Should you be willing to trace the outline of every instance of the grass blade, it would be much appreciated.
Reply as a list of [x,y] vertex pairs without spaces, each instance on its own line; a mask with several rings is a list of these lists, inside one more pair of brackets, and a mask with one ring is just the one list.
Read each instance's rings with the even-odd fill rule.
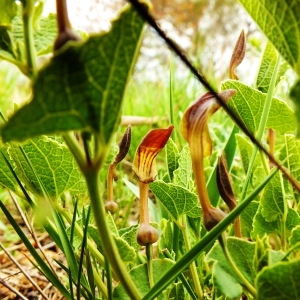
[[3,212],[10,223],[28,250],[39,266],[41,271],[47,278],[60,292],[66,299],[71,300],[71,298],[70,294],[63,284],[61,282],[55,275],[36,250],[31,243],[13,217],[2,202],[1,200],[0,203],[0,207]]

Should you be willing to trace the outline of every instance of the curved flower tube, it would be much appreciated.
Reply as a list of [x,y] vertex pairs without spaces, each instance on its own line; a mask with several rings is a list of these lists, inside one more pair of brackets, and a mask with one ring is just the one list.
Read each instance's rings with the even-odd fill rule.
[[[189,144],[193,170],[197,191],[202,209],[203,213],[203,222],[206,229],[210,230],[224,217],[224,213],[220,210],[212,206],[209,197],[206,187],[204,167],[204,158],[212,154],[212,143],[209,132],[208,125],[208,119],[213,113],[217,111],[220,107],[212,93],[206,92],[200,99],[193,102],[185,112],[182,119],[181,126],[181,132],[183,136],[188,143]],[[237,91],[230,89],[219,93],[219,96],[223,98],[224,101],[228,101]]]

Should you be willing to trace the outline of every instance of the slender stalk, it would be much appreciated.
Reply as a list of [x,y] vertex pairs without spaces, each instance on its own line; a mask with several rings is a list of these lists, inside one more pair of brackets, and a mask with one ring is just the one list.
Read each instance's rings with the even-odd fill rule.
[[33,26],[34,4],[35,0],[27,0],[23,2],[23,9],[22,13],[23,21],[24,41],[25,45],[25,49],[27,65],[27,74],[33,79],[36,77],[37,73],[36,61],[35,58],[36,58],[34,42],[33,33]]
[[57,19],[58,29],[59,33],[61,33],[69,29],[70,29],[70,22],[69,22],[67,6],[66,0],[56,0]]
[[84,173],[85,178],[90,197],[92,208],[93,208],[94,216],[101,240],[103,241],[103,247],[105,254],[109,261],[113,270],[118,277],[122,285],[131,299],[141,299],[141,296],[130,276],[121,258],[112,236],[109,229],[108,225],[106,221],[106,215],[98,184],[99,168],[89,167]]
[[153,269],[152,258],[153,260],[153,248],[152,244],[147,244],[146,247],[147,266],[147,267],[149,283],[150,288],[152,288],[154,286]]
[[79,144],[74,135],[74,133],[69,132],[65,134],[64,133],[63,138],[64,140],[71,152],[75,159],[81,170],[85,168],[86,164],[86,159],[83,151]]
[[[266,126],[271,106],[272,102],[273,94],[279,69],[280,61],[280,57],[277,53],[277,58],[276,63],[271,79],[268,91],[264,105],[261,118],[258,129],[256,137],[256,140],[260,142],[262,139]],[[251,159],[250,160],[248,169],[247,174],[243,188],[241,196],[241,202],[245,198],[250,180],[251,177],[253,172],[253,168],[256,156],[258,151],[258,147],[255,147],[252,153]]]
[[[203,291],[201,285],[199,277],[197,270],[195,261],[194,261],[190,264],[189,268],[192,275],[194,286],[199,299],[204,299]],[[190,251],[191,247],[190,245],[189,238],[187,230],[186,219],[186,215],[185,217],[185,221],[183,222],[182,231],[183,236],[185,245],[187,251]]]
[[282,192],[283,202],[283,207],[284,209],[281,222],[282,223],[281,230],[282,228],[281,241],[282,250],[285,252],[286,250],[286,239],[287,241],[286,234],[286,225],[288,209],[287,201],[285,201],[286,198],[284,184],[283,179],[281,173],[280,175],[280,179]]
[[106,273],[107,285],[108,299],[111,300],[113,299],[113,294],[112,277],[111,270],[109,262],[106,258],[105,260],[105,267]]
[[239,279],[241,281],[242,285],[244,285],[250,294],[255,298],[256,298],[256,290],[253,286],[245,277],[236,265],[231,256],[229,252],[226,244],[226,240],[223,234],[221,235],[220,235],[218,239],[221,247],[226,258],[232,268],[232,269]]
[[143,224],[149,224],[149,218],[148,201],[148,197],[149,185],[150,184],[139,181],[140,199],[140,223]]

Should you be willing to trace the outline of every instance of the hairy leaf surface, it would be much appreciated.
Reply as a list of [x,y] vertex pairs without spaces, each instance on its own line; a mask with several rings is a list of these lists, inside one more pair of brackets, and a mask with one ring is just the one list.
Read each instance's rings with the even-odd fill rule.
[[257,299],[260,300],[288,300],[292,299],[299,300],[300,298],[300,260],[294,260],[296,261],[285,262],[281,262],[269,267],[264,268],[258,276],[256,280],[256,284],[258,296]]
[[251,1],[245,0],[240,1],[268,38],[274,45],[281,54],[295,70],[300,76],[300,30],[299,32],[300,24],[300,8],[298,0],[277,1],[269,0],[253,0]]
[[[43,136],[29,141],[22,145],[23,150],[30,163],[28,163],[18,145],[12,145],[9,150],[9,153],[16,165],[16,172],[18,175],[30,190],[35,193],[43,194],[43,190],[40,184],[50,196],[57,198],[65,192],[68,191],[72,194],[83,194],[86,190],[85,182],[73,157],[66,145],[61,140]],[[32,167],[34,171],[30,168]]]
[[59,133],[72,130],[84,130],[100,134],[102,143],[107,144],[119,121],[123,95],[134,62],[140,39],[144,22],[140,18],[133,8],[127,7],[123,12],[119,19],[114,22],[111,31],[105,34],[92,36],[85,42],[71,44],[54,55],[49,64],[40,71],[33,88],[33,100],[16,112],[4,127],[2,131],[2,136],[5,141],[16,140],[23,140],[37,135]]
[[[220,291],[225,295],[231,299],[235,299],[241,296],[243,290],[242,288],[242,284],[239,279],[235,274],[227,260],[219,244],[217,242],[207,255],[205,260],[209,262],[214,261],[213,274],[214,282]],[[227,238],[227,244],[228,250],[237,267],[247,279],[250,283],[254,284],[255,272],[253,262],[254,255],[255,249],[255,244],[240,239],[234,238]]]
[[[222,84],[222,90],[229,89],[234,89],[238,92],[229,99],[228,105],[233,111],[237,117],[241,119],[251,132],[256,132],[258,129],[264,105],[266,99],[266,94],[241,83],[237,81],[229,80]],[[296,127],[296,122],[293,111],[288,107],[286,103],[278,99],[273,98],[269,115],[266,127],[271,128],[281,134],[288,133],[293,133]]]
[[185,188],[181,186],[170,183],[166,183],[162,181],[156,181],[150,184],[150,189],[160,201],[171,216],[175,221],[177,220],[180,215],[185,214],[193,218],[201,217],[201,211],[199,203],[198,197]]

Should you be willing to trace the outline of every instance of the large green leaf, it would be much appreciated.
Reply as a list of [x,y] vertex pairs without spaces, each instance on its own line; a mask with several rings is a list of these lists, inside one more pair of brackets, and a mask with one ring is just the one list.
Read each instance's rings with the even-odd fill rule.
[[258,296],[257,299],[260,300],[300,300],[300,260],[296,260],[289,262],[281,262],[269,267],[264,268],[261,273],[257,276],[256,283],[257,292]]
[[275,67],[277,59],[277,56],[276,51],[273,45],[269,42],[266,45],[259,70],[257,77],[256,88],[262,92],[267,94],[270,83]]
[[[18,145],[12,145],[9,150],[9,153],[16,165],[16,172],[21,179],[32,192],[36,193],[43,194],[42,186],[49,195],[54,197],[58,197],[65,192],[68,191],[72,194],[83,194],[86,190],[85,182],[77,165],[72,155],[66,145],[61,140],[42,136],[44,137],[36,138],[22,145],[23,150],[31,165],[29,165]],[[31,168],[31,167],[33,167],[34,173]]]
[[[209,262],[214,261],[213,272],[213,276],[214,282],[217,288],[225,295],[231,299],[235,299],[241,296],[243,290],[242,283],[232,269],[221,248],[217,242],[207,255],[205,260]],[[240,239],[234,238],[227,238],[227,244],[228,250],[232,259],[233,259],[235,264],[249,282],[253,284],[254,283],[255,273],[253,262],[254,255],[255,249],[255,244]]]
[[283,216],[287,208],[285,203],[283,202],[285,201],[282,189],[283,188],[282,183],[281,173],[277,172],[267,185],[264,190],[263,195],[261,199],[261,204],[262,208],[261,212],[263,216],[267,222],[271,222]]
[[[244,123],[252,132],[256,132],[258,128],[263,110],[264,103],[266,99],[266,94],[252,88],[237,81],[229,80],[222,84],[222,90],[229,89],[234,89],[238,92],[228,100],[228,105],[233,111]],[[273,98],[269,115],[266,127],[271,128],[282,134],[287,133],[293,133],[296,127],[296,123],[293,111],[288,107],[286,103],[278,99]]]
[[[54,41],[57,35],[57,28],[56,15],[50,13],[48,16],[40,19],[36,27],[33,28],[33,32],[34,44],[37,55],[49,53],[52,51]],[[16,43],[20,45],[24,44],[23,22],[21,17],[17,15],[14,19],[12,23],[12,32],[13,38]]]
[[298,0],[281,0],[277,1],[269,0],[250,0],[252,1],[244,0],[239,0],[243,5],[268,38],[282,55],[300,76],[300,30],[299,32],[300,24],[300,8]]
[[[251,159],[252,153],[254,151],[254,147],[248,139],[242,135],[238,134],[237,133],[236,138],[237,142],[240,153],[241,158],[246,175],[249,167],[249,163]],[[260,156],[256,156],[253,167],[253,171],[251,175],[251,183],[254,187],[255,186],[261,182],[265,176],[266,175],[263,169],[262,165],[262,161]]]
[[1,10],[0,17],[0,25],[2,25],[9,26],[12,19],[17,13],[17,4],[15,0],[1,0],[0,3],[0,12]]
[[294,135],[285,135],[285,146],[281,150],[280,156],[282,160],[286,159],[286,161],[284,161],[284,165],[288,168],[294,178],[299,181],[300,179],[300,140],[296,139]]
[[37,135],[59,133],[71,130],[85,130],[100,134],[100,140],[105,144],[109,141],[120,119],[123,95],[136,55],[144,23],[133,8],[127,6],[120,17],[114,22],[110,32],[104,34],[91,36],[86,42],[71,44],[55,55],[47,66],[40,71],[33,87],[33,98],[31,102],[24,106],[12,116],[2,130],[2,136],[5,141],[16,140],[24,140]]
[[181,186],[170,183],[166,183],[162,181],[156,181],[150,184],[150,189],[160,201],[172,218],[176,221],[180,215],[185,214],[193,218],[201,217],[201,211],[199,202],[198,197],[187,189]]
[[[17,183],[7,163],[6,164],[6,160],[11,164],[11,165],[13,169],[13,161],[11,161],[7,153],[7,148],[5,147],[1,147],[0,150],[3,153],[0,153],[0,166],[1,164],[0,171],[0,184],[7,188],[13,190],[13,192],[16,188]],[[3,157],[4,155],[5,157],[5,158]]]
[[168,170],[169,176],[172,181],[173,178],[173,173],[178,167],[178,161],[179,153],[178,148],[174,141],[170,138],[167,143],[166,146],[166,154],[167,158]]
[[174,183],[188,189],[189,188],[192,176],[192,166],[190,153],[188,144],[187,146],[186,144],[182,149],[179,156],[178,163],[178,167],[174,172],[174,180],[173,178]]
[[[253,223],[253,231],[251,232],[251,236],[255,239],[257,236],[262,237],[267,234],[278,233],[281,237],[282,233],[282,220],[279,218],[271,222],[267,222],[263,215],[262,214],[261,210],[261,206],[260,206],[254,218]],[[296,226],[300,224],[300,219],[299,215],[297,211],[291,208],[288,208],[286,220],[285,229],[287,231],[286,235],[288,236],[287,232],[288,233]]]

